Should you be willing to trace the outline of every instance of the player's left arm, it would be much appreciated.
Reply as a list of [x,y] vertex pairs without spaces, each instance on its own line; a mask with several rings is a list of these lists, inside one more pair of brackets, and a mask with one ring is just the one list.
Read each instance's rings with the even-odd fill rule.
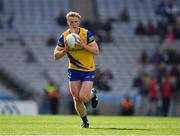
[[88,33],[89,35],[88,43],[87,44],[89,45],[86,45],[84,41],[82,40],[84,39],[78,38],[78,40],[77,44],[81,46],[81,47],[95,55],[99,55],[99,49],[98,45],[94,39],[94,38],[90,32]]
[[86,45],[85,44],[83,40],[81,39],[79,40],[82,40],[80,44],[82,47],[83,48],[87,50],[95,55],[99,55],[99,48],[96,42],[95,41],[91,42],[88,46]]

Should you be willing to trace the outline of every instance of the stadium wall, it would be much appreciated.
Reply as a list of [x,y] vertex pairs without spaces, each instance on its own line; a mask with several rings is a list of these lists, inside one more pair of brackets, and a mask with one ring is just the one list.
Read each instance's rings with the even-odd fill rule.
[[36,102],[34,101],[16,101],[18,100],[14,101],[12,100],[10,101],[6,100],[8,101],[2,100],[4,101],[0,101],[0,114],[8,114],[23,115],[37,115],[38,113],[38,107]]

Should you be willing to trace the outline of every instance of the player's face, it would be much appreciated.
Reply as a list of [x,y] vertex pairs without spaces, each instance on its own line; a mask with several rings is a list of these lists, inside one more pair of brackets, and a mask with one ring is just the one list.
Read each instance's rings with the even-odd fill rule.
[[72,29],[77,30],[79,27],[80,23],[80,19],[77,17],[69,17],[67,23],[68,21],[68,24],[71,30]]

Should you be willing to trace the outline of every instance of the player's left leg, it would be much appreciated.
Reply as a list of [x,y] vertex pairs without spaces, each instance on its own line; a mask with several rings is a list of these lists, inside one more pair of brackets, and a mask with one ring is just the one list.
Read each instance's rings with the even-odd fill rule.
[[95,88],[93,88],[93,82],[91,81],[85,81],[83,82],[82,83],[79,95],[79,97],[82,101],[87,102],[91,100],[92,106],[94,108],[96,108],[98,104],[98,99],[96,95],[97,92]]
[[86,81],[82,82],[81,88],[79,93],[79,97],[83,102],[87,102],[91,100],[94,96],[94,95],[91,91],[93,86],[93,82],[91,81]]
[[92,88],[91,92],[93,95],[92,100],[91,98],[91,103],[93,108],[96,108],[98,104],[98,98],[96,94],[97,92],[95,88]]

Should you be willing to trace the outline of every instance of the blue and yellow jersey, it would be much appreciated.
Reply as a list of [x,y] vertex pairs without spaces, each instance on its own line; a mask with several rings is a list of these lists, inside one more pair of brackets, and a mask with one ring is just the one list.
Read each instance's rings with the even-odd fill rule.
[[[76,46],[75,48],[71,48],[67,47],[67,53],[69,65],[69,69],[71,69],[83,71],[95,71],[94,55],[90,52],[84,49],[80,46]],[[87,46],[91,46],[91,44],[94,40],[94,35],[93,37],[92,33],[87,30],[83,28],[80,28],[79,33],[78,33],[81,39],[83,39],[86,45]],[[65,40],[68,35],[70,33],[69,29],[62,34],[58,40],[58,46],[63,47],[65,47]]]

